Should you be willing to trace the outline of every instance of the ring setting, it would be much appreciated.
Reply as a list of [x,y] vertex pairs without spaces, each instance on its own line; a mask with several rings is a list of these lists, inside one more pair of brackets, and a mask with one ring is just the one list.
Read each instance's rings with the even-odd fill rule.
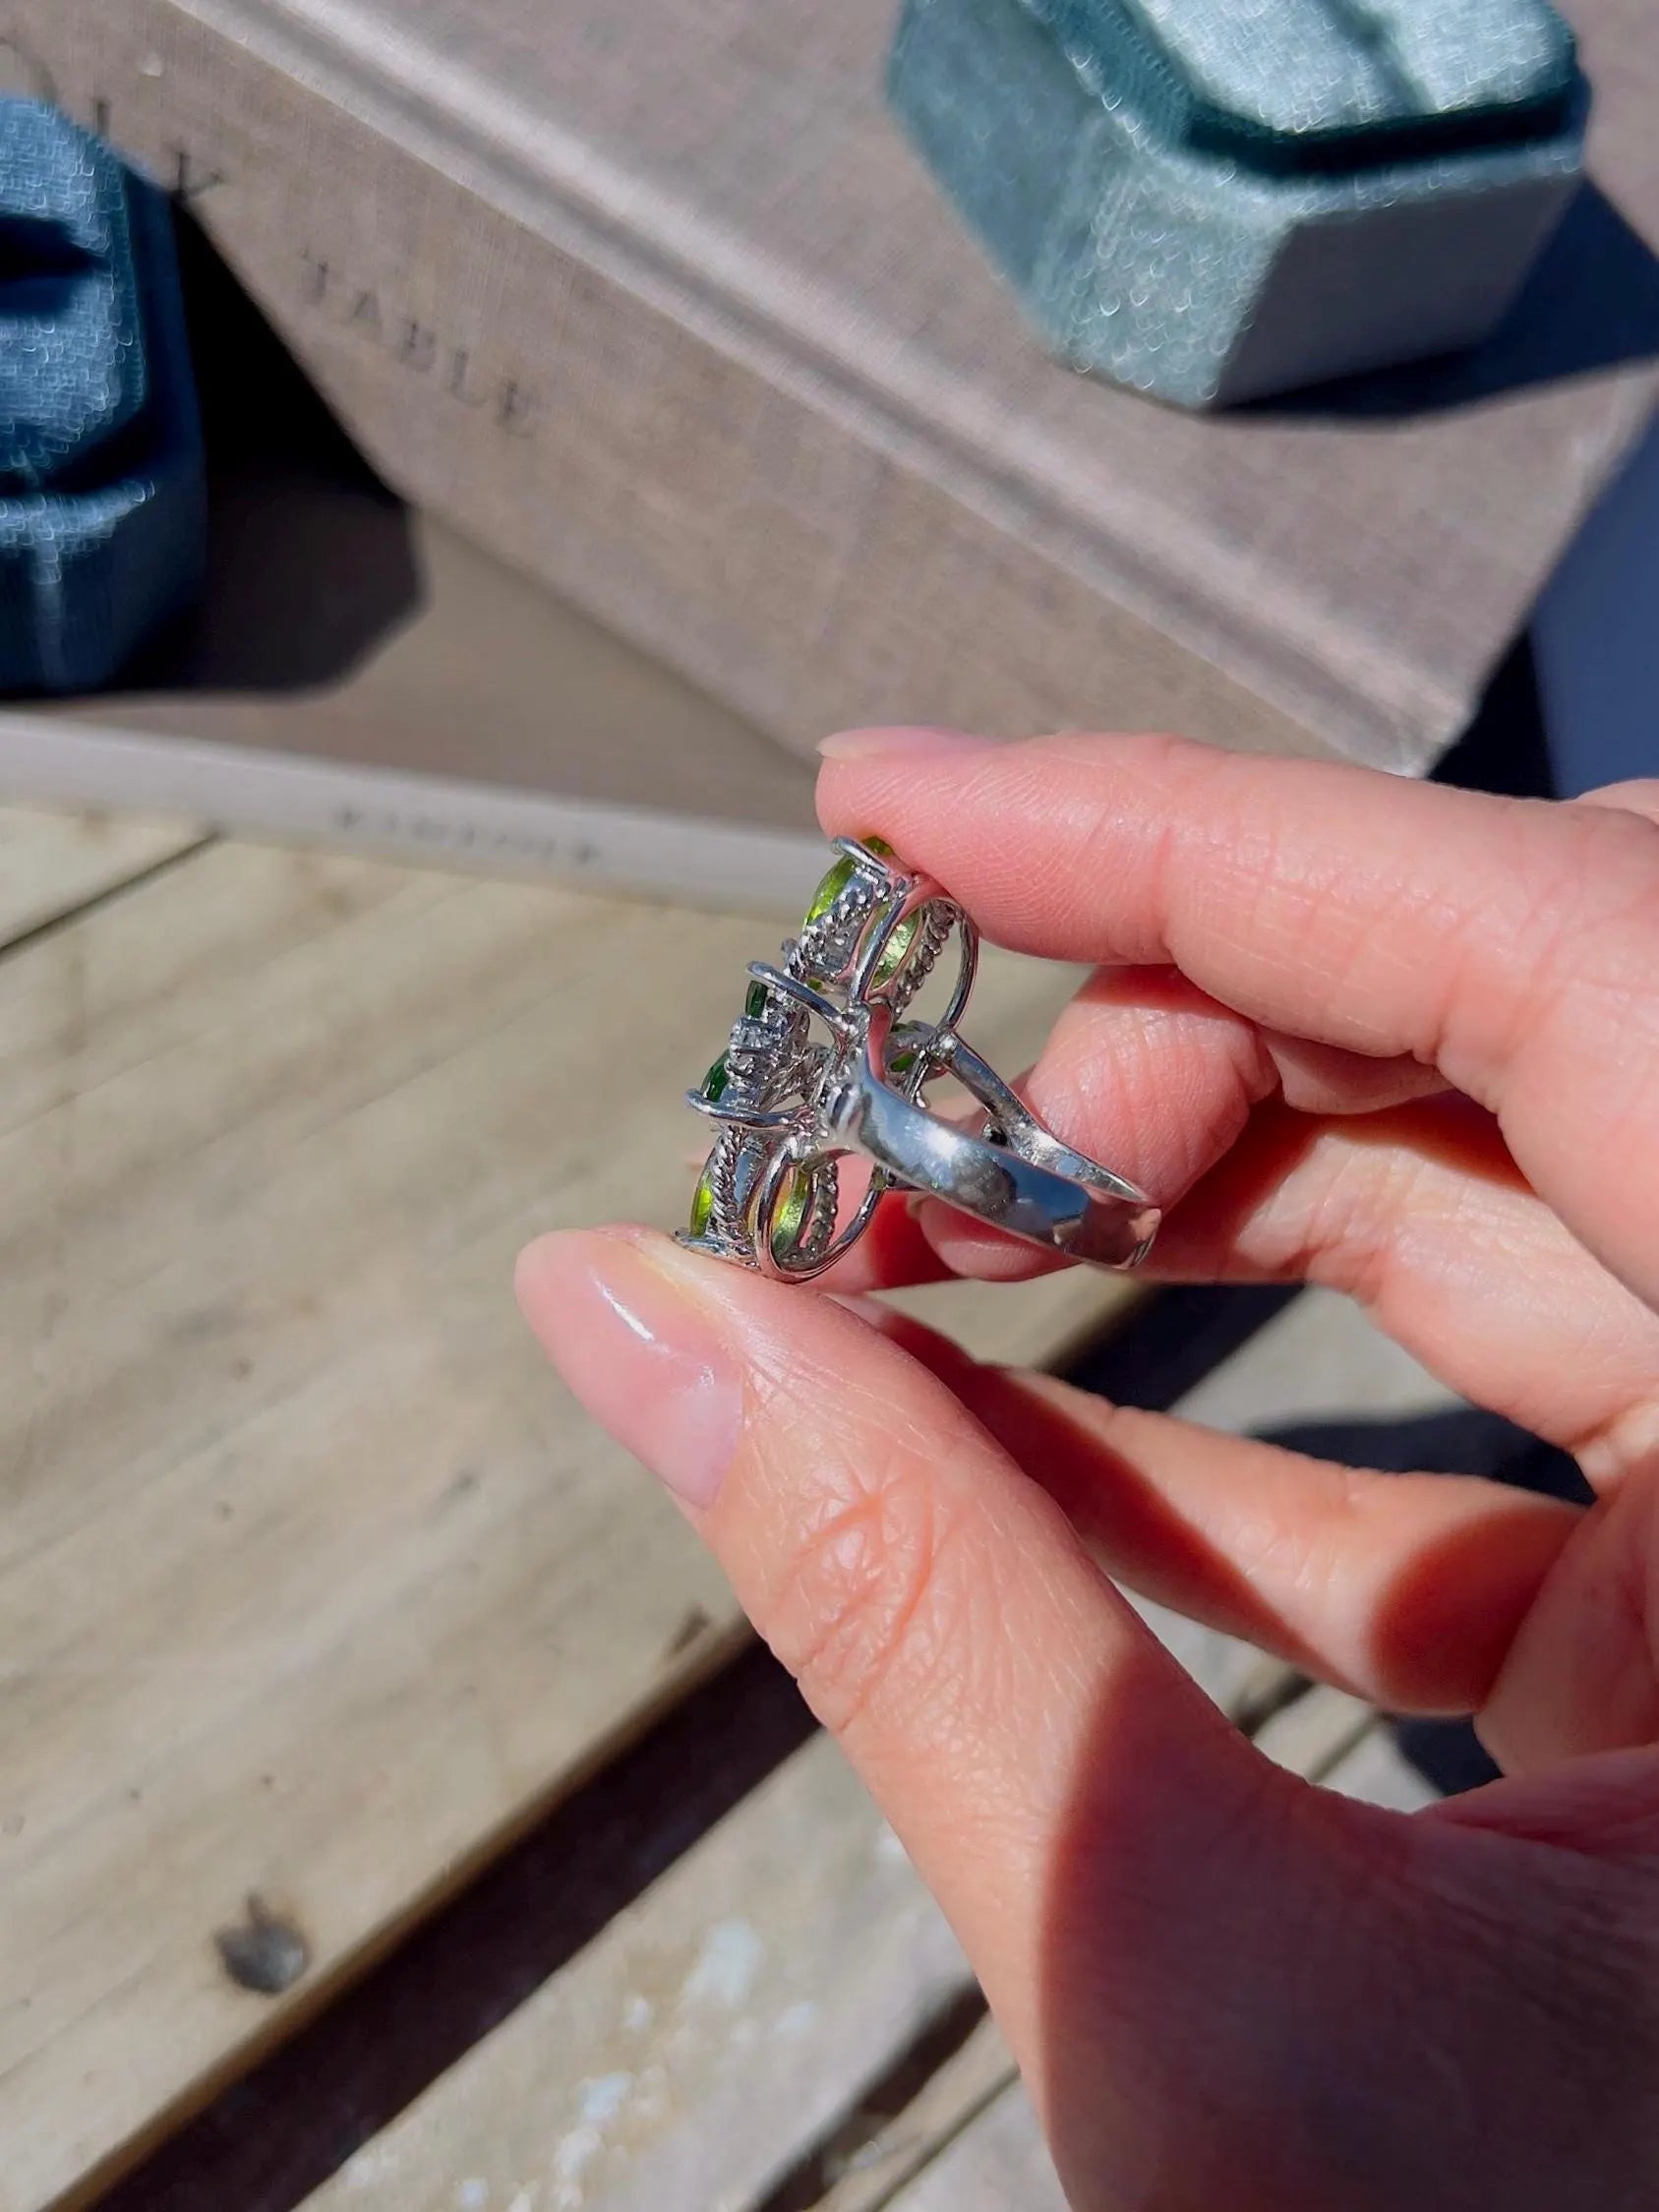
[[[897,1187],[927,1191],[991,1226],[1067,1256],[1118,1268],[1135,1265],[1153,1241],[1158,1215],[1141,1191],[1054,1137],[962,1038],[956,1028],[974,986],[978,934],[963,908],[929,877],[904,869],[883,840],[844,838],[796,936],[786,940],[775,963],[751,962],[744,998],[726,1046],[686,1102],[717,1128],[681,1242],[781,1281],[801,1282],[823,1274],[863,1234],[884,1192]],[[973,1125],[947,1120],[922,1103],[925,1086],[942,1075],[955,1076],[980,1111]],[[923,985],[940,970],[949,979],[943,1012],[929,1020],[907,1018]],[[852,1154],[868,1163],[868,1186],[848,1212],[838,1163]]]

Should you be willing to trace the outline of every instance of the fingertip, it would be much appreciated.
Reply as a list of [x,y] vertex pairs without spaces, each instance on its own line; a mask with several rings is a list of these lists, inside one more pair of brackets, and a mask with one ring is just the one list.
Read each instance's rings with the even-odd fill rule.
[[682,1505],[699,1512],[713,1505],[739,1442],[744,1399],[743,1360],[689,1256],[657,1232],[626,1226],[543,1236],[521,1255],[515,1277],[526,1318],[556,1369],[580,1404],[610,1434],[656,1473]]
[[518,1252],[513,1269],[513,1289],[521,1314],[539,1334],[539,1321],[575,1272],[592,1267],[595,1247],[604,1243],[635,1243],[653,1233],[636,1225],[617,1224],[547,1231],[533,1238]]

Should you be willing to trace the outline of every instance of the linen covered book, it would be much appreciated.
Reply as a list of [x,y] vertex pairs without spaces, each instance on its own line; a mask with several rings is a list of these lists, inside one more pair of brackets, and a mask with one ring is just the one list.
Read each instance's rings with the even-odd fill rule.
[[1223,744],[1342,752],[1400,769],[1424,768],[1465,722],[1485,677],[1650,406],[1658,340],[1649,238],[1659,233],[1659,52],[1648,0],[1573,0],[1569,10],[1597,102],[1588,150],[1594,190],[1574,205],[1509,321],[1477,353],[1352,391],[1204,420],[1182,416],[1055,363],[905,138],[883,95],[898,7],[886,0],[0,0],[19,72],[174,185],[391,485],[650,651],[797,750],[839,724],[913,717],[1010,732],[1049,725],[1176,726]]

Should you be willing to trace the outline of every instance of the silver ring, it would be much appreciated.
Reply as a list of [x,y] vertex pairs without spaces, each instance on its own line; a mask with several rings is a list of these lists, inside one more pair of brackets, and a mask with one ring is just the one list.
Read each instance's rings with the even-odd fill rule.
[[[1136,1186],[1055,1138],[956,1030],[977,971],[978,933],[966,913],[930,878],[902,870],[880,840],[840,839],[837,861],[820,885],[798,936],[787,941],[776,964],[751,963],[748,993],[726,1049],[687,1101],[720,1129],[696,1187],[685,1244],[782,1281],[807,1281],[834,1265],[865,1229],[884,1191],[900,1186],[928,1193],[987,1225],[1065,1257],[1122,1270],[1143,1260],[1156,1230],[1159,1213]],[[921,1103],[927,1082],[953,1075],[980,1108],[976,1125],[947,1120]],[[946,1006],[936,1021],[903,1019],[920,986],[949,953],[956,961]],[[837,1158],[859,1154],[870,1163],[869,1187],[849,1220],[841,1221]]]

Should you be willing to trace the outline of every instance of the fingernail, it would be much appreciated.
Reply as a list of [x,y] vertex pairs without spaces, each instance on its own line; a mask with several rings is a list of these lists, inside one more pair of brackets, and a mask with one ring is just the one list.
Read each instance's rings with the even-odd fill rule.
[[833,761],[878,757],[899,760],[971,753],[990,748],[998,742],[982,736],[940,728],[918,726],[859,729],[836,733],[821,741],[818,747],[820,755]]
[[700,1511],[713,1504],[736,1447],[742,1410],[741,1384],[735,1365],[697,1302],[677,1278],[681,1268],[708,1266],[622,1231],[562,1233],[541,1239],[520,1257],[517,1285],[521,1307],[558,1370],[584,1407],[687,1505]]

